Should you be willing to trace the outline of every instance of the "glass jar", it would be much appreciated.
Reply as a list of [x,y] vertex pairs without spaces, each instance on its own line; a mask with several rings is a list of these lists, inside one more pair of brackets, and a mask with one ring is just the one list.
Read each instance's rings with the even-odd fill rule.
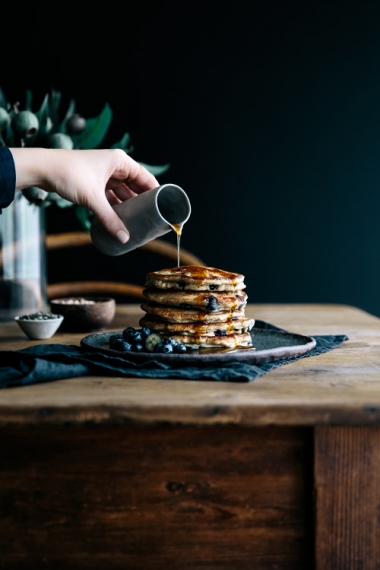
[[0,320],[8,320],[20,314],[46,309],[47,300],[46,291],[46,260],[45,237],[45,208],[30,203],[19,191],[14,200],[0,215]]

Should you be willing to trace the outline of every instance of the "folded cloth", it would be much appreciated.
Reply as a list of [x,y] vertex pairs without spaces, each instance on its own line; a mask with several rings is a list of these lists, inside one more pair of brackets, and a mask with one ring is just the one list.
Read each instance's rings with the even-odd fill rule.
[[[74,345],[54,344],[41,344],[17,351],[0,351],[0,388],[7,388],[34,384],[89,375],[156,378],[167,379],[207,380],[223,382],[250,382],[278,367],[306,357],[315,356],[329,351],[341,345],[349,336],[343,335],[312,335],[316,342],[314,349],[300,356],[294,358],[256,364],[251,364],[236,362],[229,363],[222,366],[176,368],[172,366],[155,361],[152,354],[152,360],[141,364],[137,364],[124,358],[87,350]],[[284,330],[265,322],[256,320],[255,327],[263,329]]]

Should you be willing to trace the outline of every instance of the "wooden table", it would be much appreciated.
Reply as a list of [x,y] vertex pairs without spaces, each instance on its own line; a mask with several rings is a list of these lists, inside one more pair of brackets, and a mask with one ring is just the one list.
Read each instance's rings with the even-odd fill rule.
[[[350,340],[329,353],[304,359],[276,369],[247,385],[194,381],[86,377],[0,391],[0,568],[109,569],[205,569],[210,570],[233,569],[379,569],[380,557],[380,320],[359,309],[341,305],[249,305],[245,314],[302,334],[347,334]],[[12,322],[0,324],[0,349],[19,349],[32,344]],[[141,310],[138,305],[119,306],[111,330],[137,325]],[[84,334],[57,334],[47,342],[78,344]]]

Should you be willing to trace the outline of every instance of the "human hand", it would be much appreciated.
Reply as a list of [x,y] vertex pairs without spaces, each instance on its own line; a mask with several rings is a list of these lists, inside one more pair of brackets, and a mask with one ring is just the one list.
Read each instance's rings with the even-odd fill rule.
[[14,159],[16,170],[16,190],[32,186],[36,186],[48,192],[55,192],[62,197],[78,205],[84,206],[93,212],[108,232],[122,243],[127,243],[130,233],[112,207],[136,195],[159,186],[157,179],[121,149],[70,150],[62,149],[27,148],[10,148]]

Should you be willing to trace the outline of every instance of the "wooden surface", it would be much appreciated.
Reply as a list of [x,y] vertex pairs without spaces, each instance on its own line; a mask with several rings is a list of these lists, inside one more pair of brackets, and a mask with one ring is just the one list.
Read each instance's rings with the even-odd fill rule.
[[[84,377],[31,386],[1,390],[0,424],[35,423],[71,423],[92,422],[99,423],[144,422],[151,423],[168,422],[199,425],[228,424],[251,426],[274,425],[337,425],[380,424],[380,320],[357,308],[341,305],[248,305],[246,311],[248,316],[267,321],[293,332],[309,335],[318,334],[346,334],[351,338],[340,347],[326,354],[302,359],[274,370],[248,384],[217,383],[208,381],[191,381],[96,377]],[[47,341],[29,341],[13,322],[0,324],[0,349],[18,349],[43,342],[79,344],[83,334],[58,333]],[[138,304],[117,307],[117,314],[110,330],[120,330],[129,325],[136,326],[143,313]]]
[[380,427],[336,427],[320,426],[315,429],[315,479],[316,501],[316,570],[345,570],[350,569],[377,570],[380,566]]
[[312,470],[304,468],[311,462],[311,428],[240,428],[236,426],[107,426],[1,427],[0,483],[0,568],[45,568],[57,570],[113,569],[144,570],[302,570],[312,568],[311,487]]
[[[303,359],[279,368],[246,385],[195,381],[86,377],[0,391],[0,568],[102,569],[189,570],[250,569],[260,570],[375,570],[379,569],[380,441],[380,320],[356,308],[336,305],[248,305],[246,314],[300,334],[347,334],[351,340],[327,354]],[[16,349],[45,342],[79,344],[83,334],[58,333],[49,341],[28,341],[12,321],[0,326],[0,349]],[[137,325],[142,312],[138,305],[119,306],[110,331]]]

